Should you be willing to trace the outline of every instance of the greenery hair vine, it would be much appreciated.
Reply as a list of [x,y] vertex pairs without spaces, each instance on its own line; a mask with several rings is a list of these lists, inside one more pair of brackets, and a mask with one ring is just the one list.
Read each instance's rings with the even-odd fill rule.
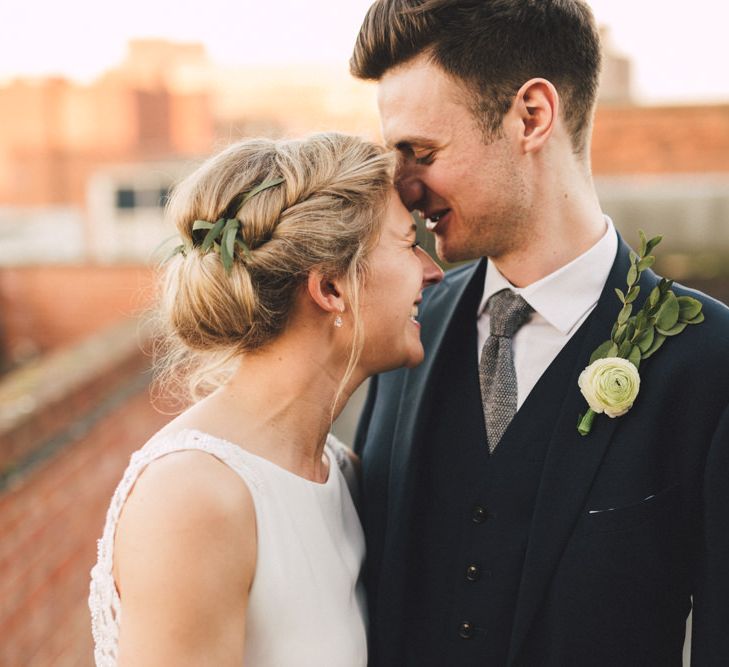
[[[179,253],[184,256],[193,248],[199,248],[200,252],[205,253],[212,251],[219,254],[227,275],[231,272],[234,260],[235,248],[239,247],[246,257],[250,257],[251,251],[243,238],[242,229],[244,223],[236,217],[228,218],[224,216],[213,223],[205,220],[194,220],[192,227],[192,247],[182,243],[176,247],[171,254],[170,258]],[[244,194],[239,201],[229,207],[237,210],[252,197],[261,192],[284,182],[284,178],[277,178],[263,182]],[[206,230],[205,235],[195,233]]]

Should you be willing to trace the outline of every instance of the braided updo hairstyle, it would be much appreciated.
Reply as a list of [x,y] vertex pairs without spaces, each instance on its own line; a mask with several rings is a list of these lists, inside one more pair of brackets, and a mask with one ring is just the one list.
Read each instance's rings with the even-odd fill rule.
[[[359,287],[365,277],[367,256],[376,243],[393,181],[394,155],[377,145],[349,135],[326,133],[300,140],[278,141],[259,139],[240,141],[210,159],[174,189],[167,210],[188,250],[163,265],[161,317],[166,334],[162,340],[164,354],[158,365],[158,378],[166,388],[184,378],[191,398],[199,398],[225,381],[239,355],[259,349],[277,337],[285,328],[298,291],[313,268],[333,277],[345,277],[350,288],[350,305],[354,320],[352,350],[344,382],[351,374],[361,350],[362,334],[359,311]],[[241,221],[241,234],[251,254],[236,247],[232,271],[226,272],[218,252],[204,252],[193,241],[194,220],[214,221],[234,217]],[[243,195],[264,182],[283,177],[282,183],[258,193],[240,205]]]

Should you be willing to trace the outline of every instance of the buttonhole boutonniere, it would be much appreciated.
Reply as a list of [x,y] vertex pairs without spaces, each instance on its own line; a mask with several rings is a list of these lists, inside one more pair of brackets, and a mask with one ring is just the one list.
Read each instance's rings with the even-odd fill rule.
[[696,299],[686,296],[677,297],[671,289],[673,281],[662,278],[660,282],[645,300],[641,309],[633,315],[633,305],[641,291],[638,285],[641,273],[653,265],[656,258],[650,254],[662,239],[662,235],[648,240],[643,231],[639,231],[641,246],[639,255],[631,251],[626,293],[616,288],[617,299],[623,304],[608,340],[603,343],[592,353],[588,367],[583,370],[578,379],[578,385],[589,407],[585,414],[579,416],[577,428],[583,437],[589,433],[596,415],[603,413],[612,418],[624,415],[632,406],[639,392],[640,382],[639,368],[642,361],[652,356],[664,343],[667,338],[682,333],[687,326],[703,322],[702,304]]

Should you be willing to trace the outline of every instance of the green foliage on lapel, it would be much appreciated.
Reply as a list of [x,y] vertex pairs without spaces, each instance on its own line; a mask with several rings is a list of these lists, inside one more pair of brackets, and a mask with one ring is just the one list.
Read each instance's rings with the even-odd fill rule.
[[655,261],[655,257],[649,253],[662,241],[662,235],[648,240],[642,230],[639,232],[641,241],[640,253],[631,252],[626,291],[615,289],[617,296],[622,305],[609,339],[603,343],[595,350],[590,358],[590,363],[602,358],[619,357],[630,360],[638,369],[641,362],[654,354],[665,342],[666,338],[680,334],[690,324],[698,324],[703,322],[702,304],[696,299],[686,296],[677,297],[671,289],[673,281],[663,278],[644,302],[642,308],[633,314],[634,303],[640,292],[639,280],[642,272],[651,267]]

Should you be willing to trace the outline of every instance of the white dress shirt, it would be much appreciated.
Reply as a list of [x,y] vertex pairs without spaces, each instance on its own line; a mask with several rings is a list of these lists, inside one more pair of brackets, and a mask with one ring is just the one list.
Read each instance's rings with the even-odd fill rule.
[[477,312],[478,324],[478,359],[489,333],[490,318],[486,306],[490,296],[506,287],[521,295],[534,311],[529,320],[513,337],[512,344],[518,389],[517,404],[518,410],[543,373],[596,306],[616,256],[618,245],[617,233],[611,220],[605,215],[607,231],[598,242],[584,253],[566,265],[528,286],[521,288],[514,287],[499,271],[492,261],[488,259],[483,295]]

